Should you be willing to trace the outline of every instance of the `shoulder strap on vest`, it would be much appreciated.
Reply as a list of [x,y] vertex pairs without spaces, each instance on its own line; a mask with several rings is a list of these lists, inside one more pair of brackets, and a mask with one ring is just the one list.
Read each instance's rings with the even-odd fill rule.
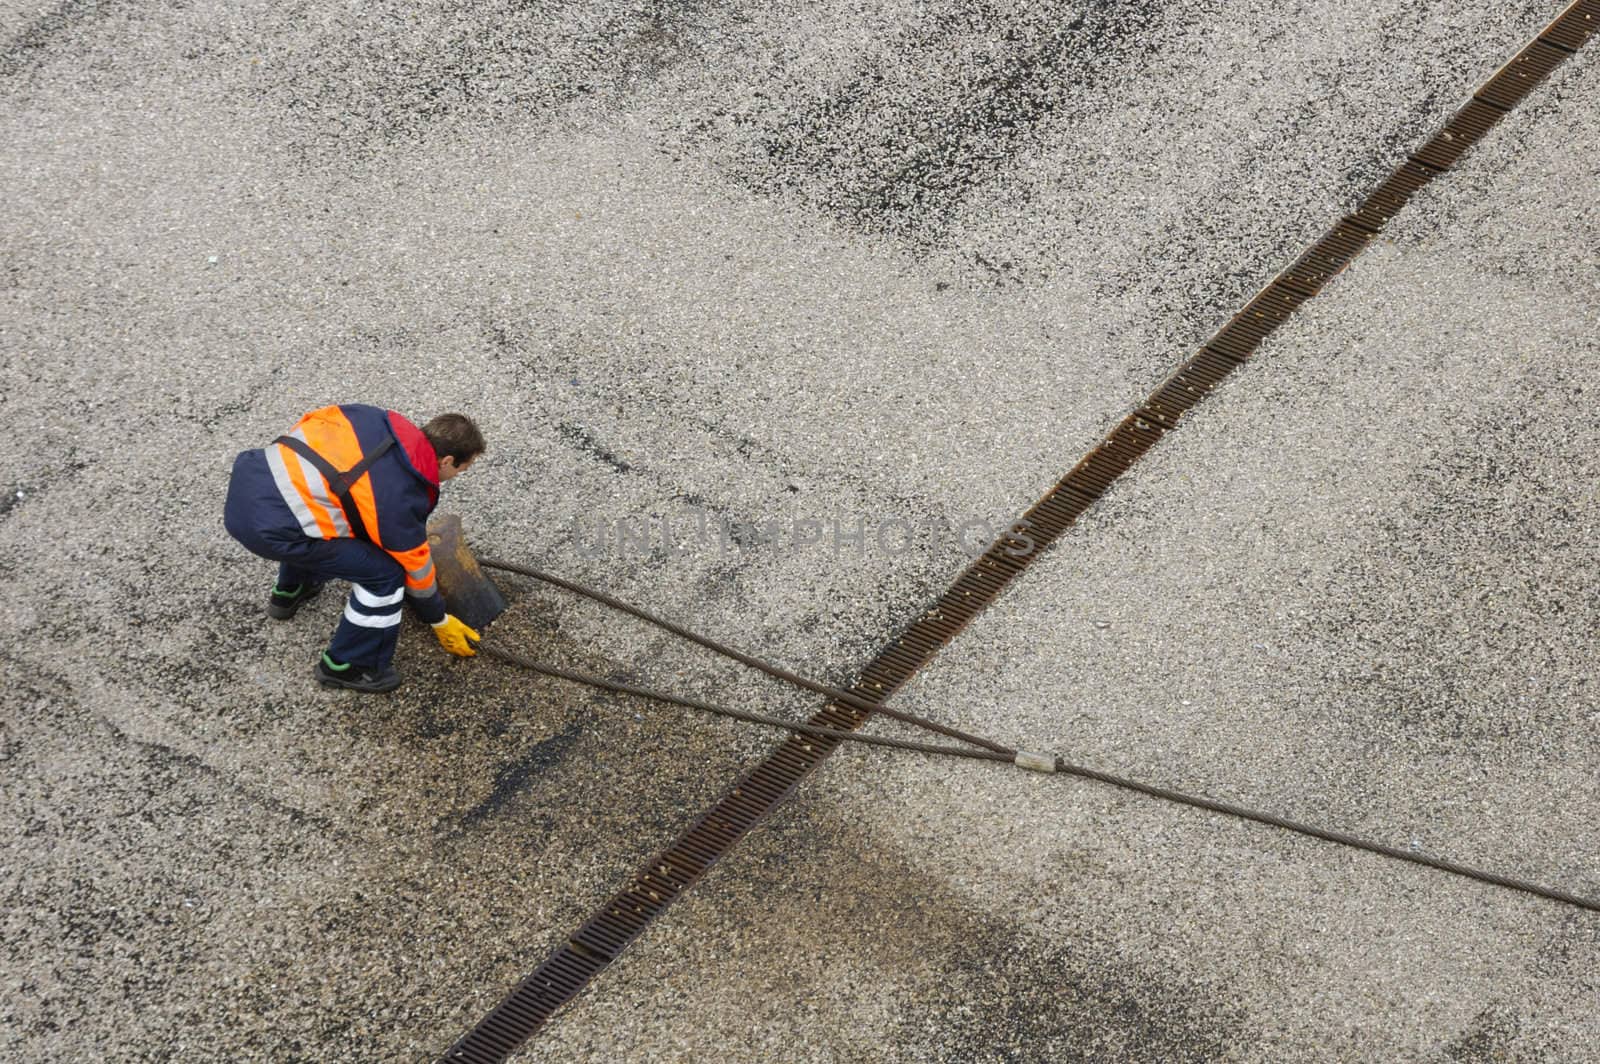
[[303,441],[290,436],[278,436],[274,442],[288,447],[312,464],[324,478],[332,494],[339,499],[354,537],[376,545],[375,541],[366,528],[359,509],[349,490],[395,442],[391,436],[385,439],[348,471],[340,472],[323,456]]

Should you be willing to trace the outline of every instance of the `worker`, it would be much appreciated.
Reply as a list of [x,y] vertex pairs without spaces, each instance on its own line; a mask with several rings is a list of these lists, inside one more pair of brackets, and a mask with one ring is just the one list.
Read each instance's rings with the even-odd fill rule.
[[310,411],[289,432],[264,448],[244,451],[235,459],[224,512],[226,531],[252,552],[281,565],[267,604],[268,617],[287,621],[331,579],[349,580],[351,593],[336,631],[313,669],[316,680],[325,686],[373,693],[391,691],[402,682],[392,663],[405,599],[431,627],[445,650],[459,656],[473,656],[478,633],[447,611],[438,588],[425,527],[443,483],[466,470],[487,446],[471,419],[459,413],[441,414],[419,429],[401,414],[370,405],[342,404]]

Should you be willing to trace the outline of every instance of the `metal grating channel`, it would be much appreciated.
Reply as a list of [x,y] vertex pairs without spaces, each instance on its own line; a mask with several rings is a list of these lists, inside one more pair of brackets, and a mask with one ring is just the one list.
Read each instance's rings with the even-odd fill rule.
[[[1437,134],[1401,164],[1361,204],[1270,283],[1105,438],[957,579],[951,588],[868,664],[851,693],[874,704],[885,701],[993,600],[1189,410],[1256,351],[1266,336],[1356,257],[1417,190],[1448,168],[1600,27],[1600,0],[1578,0],[1491,78]],[[746,775],[666,850],[658,855],[484,1018],[445,1053],[443,1061],[502,1062],[642,934],[645,928],[772,810],[839,744],[839,740],[793,735]],[[814,725],[854,731],[867,719],[865,713],[834,702],[809,720]]]

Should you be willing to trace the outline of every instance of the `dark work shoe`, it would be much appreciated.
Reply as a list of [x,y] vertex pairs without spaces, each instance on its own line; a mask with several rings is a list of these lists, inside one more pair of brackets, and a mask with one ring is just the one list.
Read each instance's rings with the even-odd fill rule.
[[390,691],[398,687],[402,681],[400,674],[391,666],[380,671],[351,664],[338,664],[326,653],[322,653],[315,667],[316,680],[323,686],[348,689],[368,693],[381,693]]
[[290,589],[282,589],[275,585],[269,595],[267,610],[269,617],[279,620],[290,620],[303,604],[315,597],[323,587],[322,583],[307,582]]

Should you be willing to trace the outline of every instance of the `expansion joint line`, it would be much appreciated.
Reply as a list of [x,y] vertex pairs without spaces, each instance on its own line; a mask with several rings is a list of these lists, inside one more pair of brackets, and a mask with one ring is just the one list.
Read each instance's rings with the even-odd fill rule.
[[[992,601],[1190,409],[1255,352],[1267,336],[1352,261],[1419,189],[1444,172],[1600,28],[1600,0],[1577,0],[1476,91],[1436,134],[1403,162],[1362,203],[1274,279],[1022,516],[1029,524],[1014,526],[959,576],[954,585],[868,664],[849,694],[874,706],[872,713]],[[833,736],[792,735],[767,758],[749,771],[667,849],[656,856],[481,1020],[446,1051],[444,1060],[479,1062],[504,1061],[645,931],[646,927],[781,802],[841,741]],[[854,732],[869,715],[854,704],[834,700],[808,722],[815,727]]]

